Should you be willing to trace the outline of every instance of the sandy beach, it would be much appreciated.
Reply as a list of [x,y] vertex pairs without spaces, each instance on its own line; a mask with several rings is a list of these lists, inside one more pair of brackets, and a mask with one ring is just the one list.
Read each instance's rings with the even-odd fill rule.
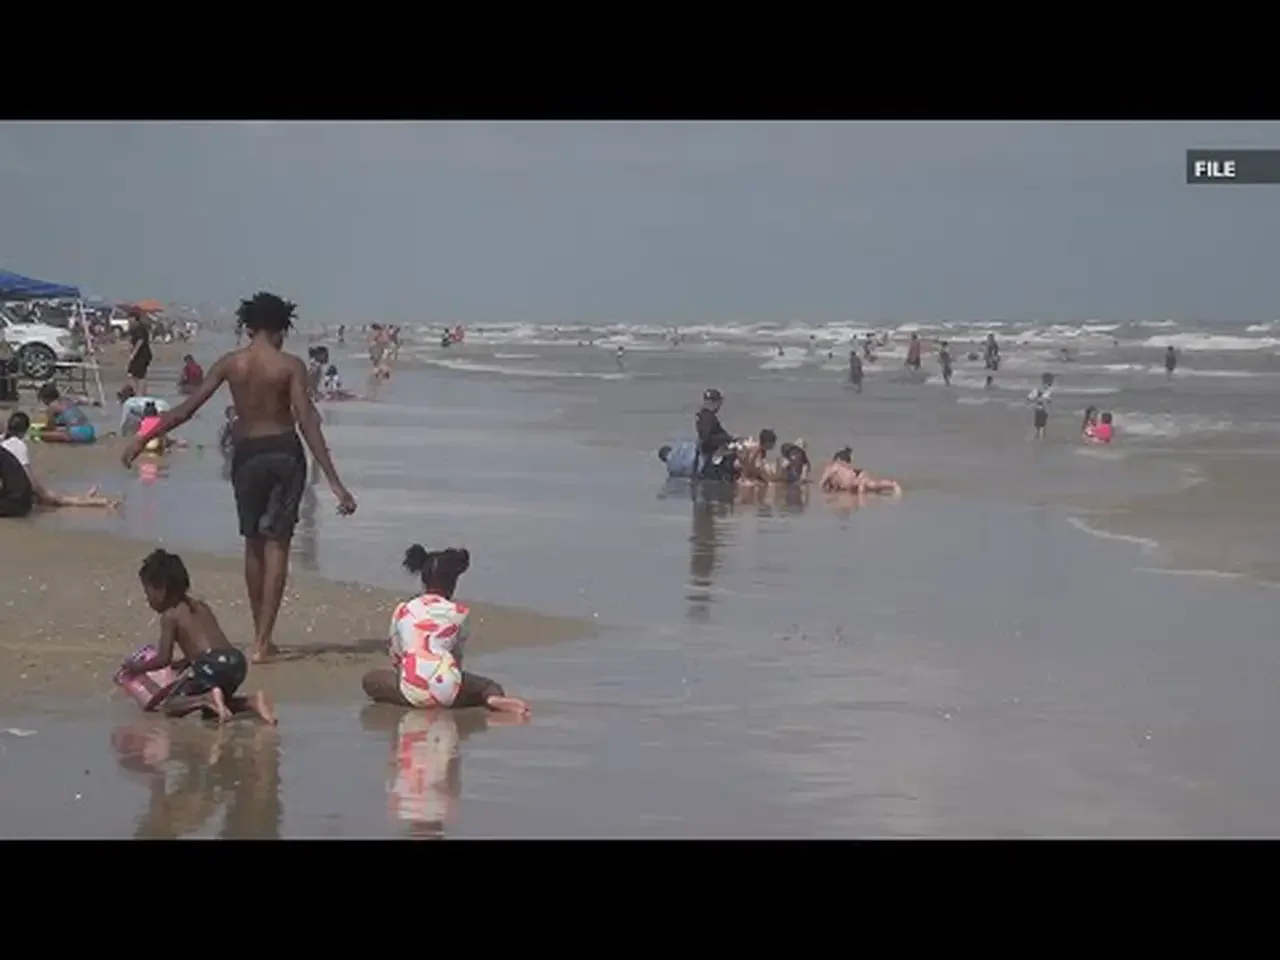
[[[0,707],[9,700],[53,693],[97,698],[111,690],[110,678],[125,656],[157,636],[155,615],[146,604],[137,580],[137,565],[154,545],[89,533],[66,533],[30,529],[22,531],[20,552],[9,547],[18,537],[8,527],[0,573],[5,586],[0,623]],[[284,701],[313,698],[359,699],[361,673],[386,661],[386,634],[390,611],[402,597],[383,589],[294,575],[281,611],[277,634],[283,655],[274,663],[252,668],[248,687],[264,689]],[[471,649],[480,654],[521,646],[545,644],[584,636],[585,624],[479,602],[473,604],[475,625]],[[191,573],[195,593],[210,602],[228,635],[246,645],[252,633],[239,561],[180,549]]]
[[[20,697],[29,702],[43,693],[96,698],[111,690],[110,679],[124,657],[157,636],[156,618],[144,601],[136,573],[143,556],[163,541],[147,542],[105,533],[53,530],[41,522],[52,512],[37,508],[37,515],[22,521],[5,521],[0,562],[0,707]],[[283,656],[251,671],[249,687],[264,689],[284,702],[316,698],[359,699],[362,672],[385,663],[387,624],[391,609],[413,589],[409,583],[401,594],[358,583],[340,582],[293,572],[276,629]],[[117,482],[125,472],[119,461],[124,442],[116,435],[114,395],[122,384],[128,347],[109,345],[99,357],[109,404],[88,411],[99,427],[101,440],[89,446],[32,444],[33,470],[52,487],[80,493],[86,486]],[[473,650],[479,654],[527,645],[540,645],[584,637],[590,625],[580,621],[479,602],[474,604]],[[218,556],[169,544],[188,564],[195,593],[211,603],[229,637],[247,647],[252,633],[240,560],[234,556]],[[171,370],[186,352],[200,353],[200,344],[156,344],[155,394],[172,394]],[[90,516],[102,511],[65,509],[60,513]],[[18,408],[35,412],[29,393]]]
[[[482,335],[449,352],[411,339],[377,402],[323,403],[326,436],[360,510],[341,519],[323,482],[307,489],[294,546],[294,571],[279,629],[284,659],[251,670],[247,688],[264,687],[281,701],[278,735],[246,723],[222,735],[194,720],[171,724],[144,717],[108,685],[119,660],[156,631],[135,576],[141,557],[158,542],[181,553],[234,639],[249,633],[231,492],[214,441],[224,397],[177,432],[192,445],[125,471],[113,436],[87,449],[33,445],[34,468],[62,490],[97,484],[125,499],[119,512],[51,510],[4,527],[24,544],[0,560],[8,584],[0,597],[0,762],[17,787],[0,832],[64,836],[1023,836],[1242,835],[1275,829],[1280,769],[1264,758],[1274,676],[1274,589],[1214,572],[1238,569],[1267,578],[1273,545],[1260,513],[1273,467],[1251,391],[1271,374],[1233,356],[1213,359],[1225,372],[1174,385],[1139,368],[1123,381],[1113,367],[1141,364],[1150,348],[1099,346],[1068,371],[1045,444],[1027,438],[1023,387],[1044,364],[1043,350],[1009,345],[1007,378],[997,390],[900,381],[892,364],[872,374],[861,397],[842,388],[836,362],[803,346],[780,361],[769,330],[732,346],[639,346],[620,365],[603,335],[595,348],[536,330]],[[484,718],[369,709],[359,688],[360,673],[381,661],[388,609],[414,588],[398,561],[409,542],[467,546],[474,559],[461,591],[477,610],[473,665],[534,704],[532,722],[507,729]],[[767,423],[784,436],[805,436],[817,458],[852,440],[860,462],[906,481],[905,499],[841,505],[819,496],[714,498],[664,479],[653,446],[683,436],[703,384],[726,392],[725,425],[742,433]],[[1079,444],[1077,406],[1097,397],[1122,413],[1122,440],[1108,451]],[[363,350],[352,342],[334,356],[349,384],[365,377]],[[1239,413],[1247,433],[1191,431],[1227,419],[1215,407]],[[227,336],[191,345],[207,366]],[[105,435],[118,423],[111,405],[92,414]],[[170,377],[152,389],[173,400]]]

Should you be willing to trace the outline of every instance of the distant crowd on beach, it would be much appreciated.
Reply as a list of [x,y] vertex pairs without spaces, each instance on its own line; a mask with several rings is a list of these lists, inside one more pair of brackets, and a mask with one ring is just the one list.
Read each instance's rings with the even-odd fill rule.
[[[859,344],[850,349],[848,356],[848,382],[858,394],[862,392],[865,378],[865,364],[879,361],[875,350],[888,346],[888,335],[866,333]],[[1056,378],[1054,373],[1044,372],[1039,385],[1028,394],[1027,401],[1031,408],[1033,435],[1038,440],[1045,439]],[[984,389],[993,390],[1001,363],[1000,345],[994,333],[989,333],[982,344],[972,344],[965,358],[972,363],[981,360],[985,373]],[[1085,412],[1080,434],[1084,442],[1094,444],[1110,444],[1113,437],[1113,413],[1089,406]],[[945,339],[938,339],[934,343],[940,374],[945,385],[951,387],[956,363],[951,342]],[[923,342],[917,333],[911,332],[903,367],[913,375],[921,375]],[[1178,354],[1170,344],[1164,351],[1163,363],[1167,378],[1172,380],[1178,365]],[[1071,362],[1075,357],[1069,347],[1059,348],[1059,358],[1064,362]],[[833,359],[833,351],[827,356]]]

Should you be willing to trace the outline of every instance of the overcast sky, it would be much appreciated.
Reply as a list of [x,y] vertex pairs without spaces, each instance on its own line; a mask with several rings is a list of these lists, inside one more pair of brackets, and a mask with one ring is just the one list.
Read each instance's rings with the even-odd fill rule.
[[1268,319],[1277,316],[1280,186],[1192,187],[1185,185],[1184,152],[1189,147],[1280,147],[1280,124],[704,123],[122,123],[0,123],[0,267],[119,298],[153,297],[229,305],[261,288],[290,296],[313,321],[349,318],[570,321],[575,319],[674,322],[717,319],[1178,318]]

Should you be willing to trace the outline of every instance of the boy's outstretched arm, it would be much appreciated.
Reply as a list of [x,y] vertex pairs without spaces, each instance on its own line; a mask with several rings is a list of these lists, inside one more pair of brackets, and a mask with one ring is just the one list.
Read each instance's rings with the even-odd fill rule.
[[291,404],[303,438],[339,502],[339,513],[350,514],[356,509],[356,502],[353,496],[342,484],[330,456],[320,423],[320,418],[307,391],[307,370],[299,358],[291,358],[290,390]]
[[218,390],[226,378],[225,369],[226,357],[224,356],[213,364],[199,387],[178,406],[161,414],[159,424],[145,435],[140,431],[129,443],[122,455],[122,461],[126,467],[131,466],[134,460],[140,455],[148,441],[165,435],[172,430],[188,421]]

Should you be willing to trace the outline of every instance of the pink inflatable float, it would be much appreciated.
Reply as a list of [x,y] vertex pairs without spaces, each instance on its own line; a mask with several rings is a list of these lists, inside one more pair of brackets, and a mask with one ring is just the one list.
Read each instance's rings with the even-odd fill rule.
[[[115,684],[120,687],[145,711],[154,710],[168,693],[173,684],[179,679],[179,675],[171,668],[166,666],[145,674],[135,674],[125,675],[122,667],[113,678]],[[149,644],[140,648],[126,659],[125,664],[137,663],[156,654],[156,648]]]

